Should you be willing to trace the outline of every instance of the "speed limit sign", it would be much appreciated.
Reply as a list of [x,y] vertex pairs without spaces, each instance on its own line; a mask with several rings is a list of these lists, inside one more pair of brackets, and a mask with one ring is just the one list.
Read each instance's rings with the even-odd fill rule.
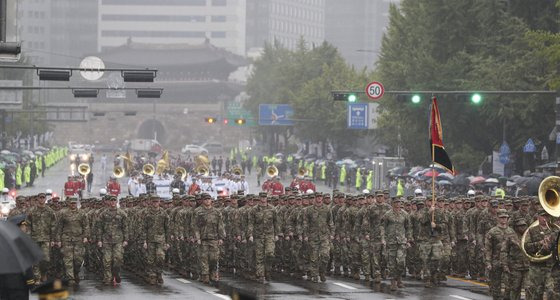
[[368,97],[373,100],[377,100],[381,98],[382,97],[384,93],[384,89],[383,85],[379,82],[374,81],[374,82],[369,83],[366,87],[365,91]]

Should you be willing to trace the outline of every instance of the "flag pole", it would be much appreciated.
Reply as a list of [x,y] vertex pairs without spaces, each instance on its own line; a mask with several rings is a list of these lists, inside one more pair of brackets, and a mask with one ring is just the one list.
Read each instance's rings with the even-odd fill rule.
[[[434,148],[433,144],[431,144],[432,156],[432,204],[432,209],[431,222],[434,223],[435,221],[435,172],[434,153]],[[432,104],[431,102],[432,107],[430,115],[433,113],[433,109],[435,96],[433,94],[432,97]],[[432,116],[430,118],[430,123],[431,125],[431,120]]]

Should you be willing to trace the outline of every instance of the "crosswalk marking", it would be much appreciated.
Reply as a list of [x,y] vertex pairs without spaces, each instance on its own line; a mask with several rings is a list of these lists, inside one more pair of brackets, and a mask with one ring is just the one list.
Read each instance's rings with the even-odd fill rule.
[[232,298],[226,295],[219,294],[211,291],[205,291],[208,293],[219,298],[226,300],[232,300]]
[[472,299],[464,297],[457,295],[451,295],[449,296],[457,299],[466,300],[472,300]]
[[181,278],[177,278],[177,281],[187,284],[190,284],[191,282],[185,279]]
[[356,290],[357,288],[341,283],[337,282],[333,282],[333,284],[340,286],[347,289]]

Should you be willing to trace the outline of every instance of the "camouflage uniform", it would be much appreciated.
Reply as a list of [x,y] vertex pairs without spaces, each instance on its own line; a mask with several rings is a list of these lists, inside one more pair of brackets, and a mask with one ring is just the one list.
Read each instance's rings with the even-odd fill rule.
[[318,275],[323,283],[326,279],[326,269],[329,259],[330,239],[334,231],[334,226],[332,214],[328,206],[322,205],[318,206],[314,205],[308,208],[304,217],[303,224],[303,231],[306,238],[308,239],[311,251],[311,266],[310,270],[313,281],[317,282],[317,277]]
[[258,204],[258,205],[254,207],[249,215],[249,220],[247,228],[247,236],[252,237],[255,249],[255,274],[258,280],[270,279],[275,247],[275,239],[280,231],[279,224],[276,217],[276,211],[271,206]]
[[[550,273],[555,261],[551,258],[541,262],[530,262],[529,267],[529,271],[527,276],[526,293],[526,300],[542,300],[546,289],[546,284],[550,277]],[[525,242],[525,249],[529,255],[534,256],[538,253],[543,256],[549,255],[551,253],[550,249],[544,248],[542,246],[543,239],[547,236],[553,236],[554,232],[551,228],[538,225],[538,226],[533,227],[528,230]]]
[[65,278],[71,282],[78,282],[79,280],[78,274],[84,259],[85,248],[83,240],[89,236],[89,225],[85,213],[76,209],[67,209],[62,211],[58,224],[58,231],[59,237],[58,241],[62,242],[62,252],[65,269]]
[[[515,235],[515,233],[511,228],[506,225],[504,228],[498,225],[493,227],[486,233],[484,247],[485,253],[484,253],[487,266],[487,270],[490,266],[489,279],[489,286],[491,295],[496,299],[500,299],[502,296],[501,287],[502,289],[502,277],[503,271],[500,257],[501,253],[502,245],[504,243],[506,236]],[[498,217],[503,216],[509,216],[505,210],[500,210]]]
[[96,223],[99,240],[102,244],[101,250],[102,254],[103,276],[103,282],[106,284],[110,284],[113,277],[117,280],[119,279],[119,275],[123,262],[123,242],[128,241],[127,230],[127,214],[119,208],[105,208],[100,214],[98,222]]
[[[396,288],[397,283],[401,288],[401,278],[405,273],[406,247],[411,238],[411,228],[408,216],[405,211],[401,210],[401,211],[390,210],[383,215],[380,224],[380,233],[382,241],[387,243],[387,265],[389,274],[392,280],[392,289]],[[392,201],[401,201],[396,199]]]
[[[522,234],[515,232],[510,232],[504,236],[504,241],[501,248],[500,261],[503,270],[509,274],[508,279],[506,291],[509,290],[509,296],[505,294],[505,298],[512,300],[519,300],[521,297],[521,291],[524,286],[524,283],[526,279],[529,268],[529,261],[525,254],[522,252],[520,243],[521,241]],[[514,221],[514,226],[526,226],[526,223],[522,218]]]
[[146,246],[146,263],[148,279],[148,284],[163,284],[162,271],[165,259],[165,248],[168,243],[168,239],[169,217],[165,211],[165,210],[158,207],[151,207],[148,214],[144,217],[142,226],[141,239]]
[[202,281],[208,283],[209,279],[208,277],[210,273],[214,281],[218,280],[218,272],[219,246],[226,236],[222,215],[216,208],[201,206],[196,209],[192,222],[195,237],[199,245],[200,273],[202,277]]
[[50,261],[50,248],[51,250],[50,242],[54,241],[56,230],[56,217],[54,211],[50,208],[46,206],[35,206],[29,213],[28,218],[31,238],[35,241],[42,250],[45,256],[43,260],[37,265],[33,267],[33,271],[36,281],[41,281],[41,277],[45,277]]

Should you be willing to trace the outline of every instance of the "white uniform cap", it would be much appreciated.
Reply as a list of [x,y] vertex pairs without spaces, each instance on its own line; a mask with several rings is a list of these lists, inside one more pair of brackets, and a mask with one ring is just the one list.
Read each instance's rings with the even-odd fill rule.
[[173,194],[178,194],[180,192],[178,188],[173,188],[172,191]]
[[52,194],[52,190],[51,189],[47,189],[46,192],[46,194],[50,194],[48,195]]
[[9,193],[9,189],[7,188],[3,188],[2,191],[2,193]]
[[417,194],[418,194],[422,195],[423,193],[421,189],[420,188],[416,188],[418,189],[415,189],[414,193]]
[[308,189],[306,192],[306,194],[310,194],[314,193],[312,189]]
[[475,191],[473,190],[469,190],[467,193],[468,196],[474,196],[475,195]]
[[365,189],[361,192],[364,194],[368,194],[371,192],[367,189]]
[[99,194],[102,196],[107,194],[107,190],[105,188],[101,188],[99,191]]

